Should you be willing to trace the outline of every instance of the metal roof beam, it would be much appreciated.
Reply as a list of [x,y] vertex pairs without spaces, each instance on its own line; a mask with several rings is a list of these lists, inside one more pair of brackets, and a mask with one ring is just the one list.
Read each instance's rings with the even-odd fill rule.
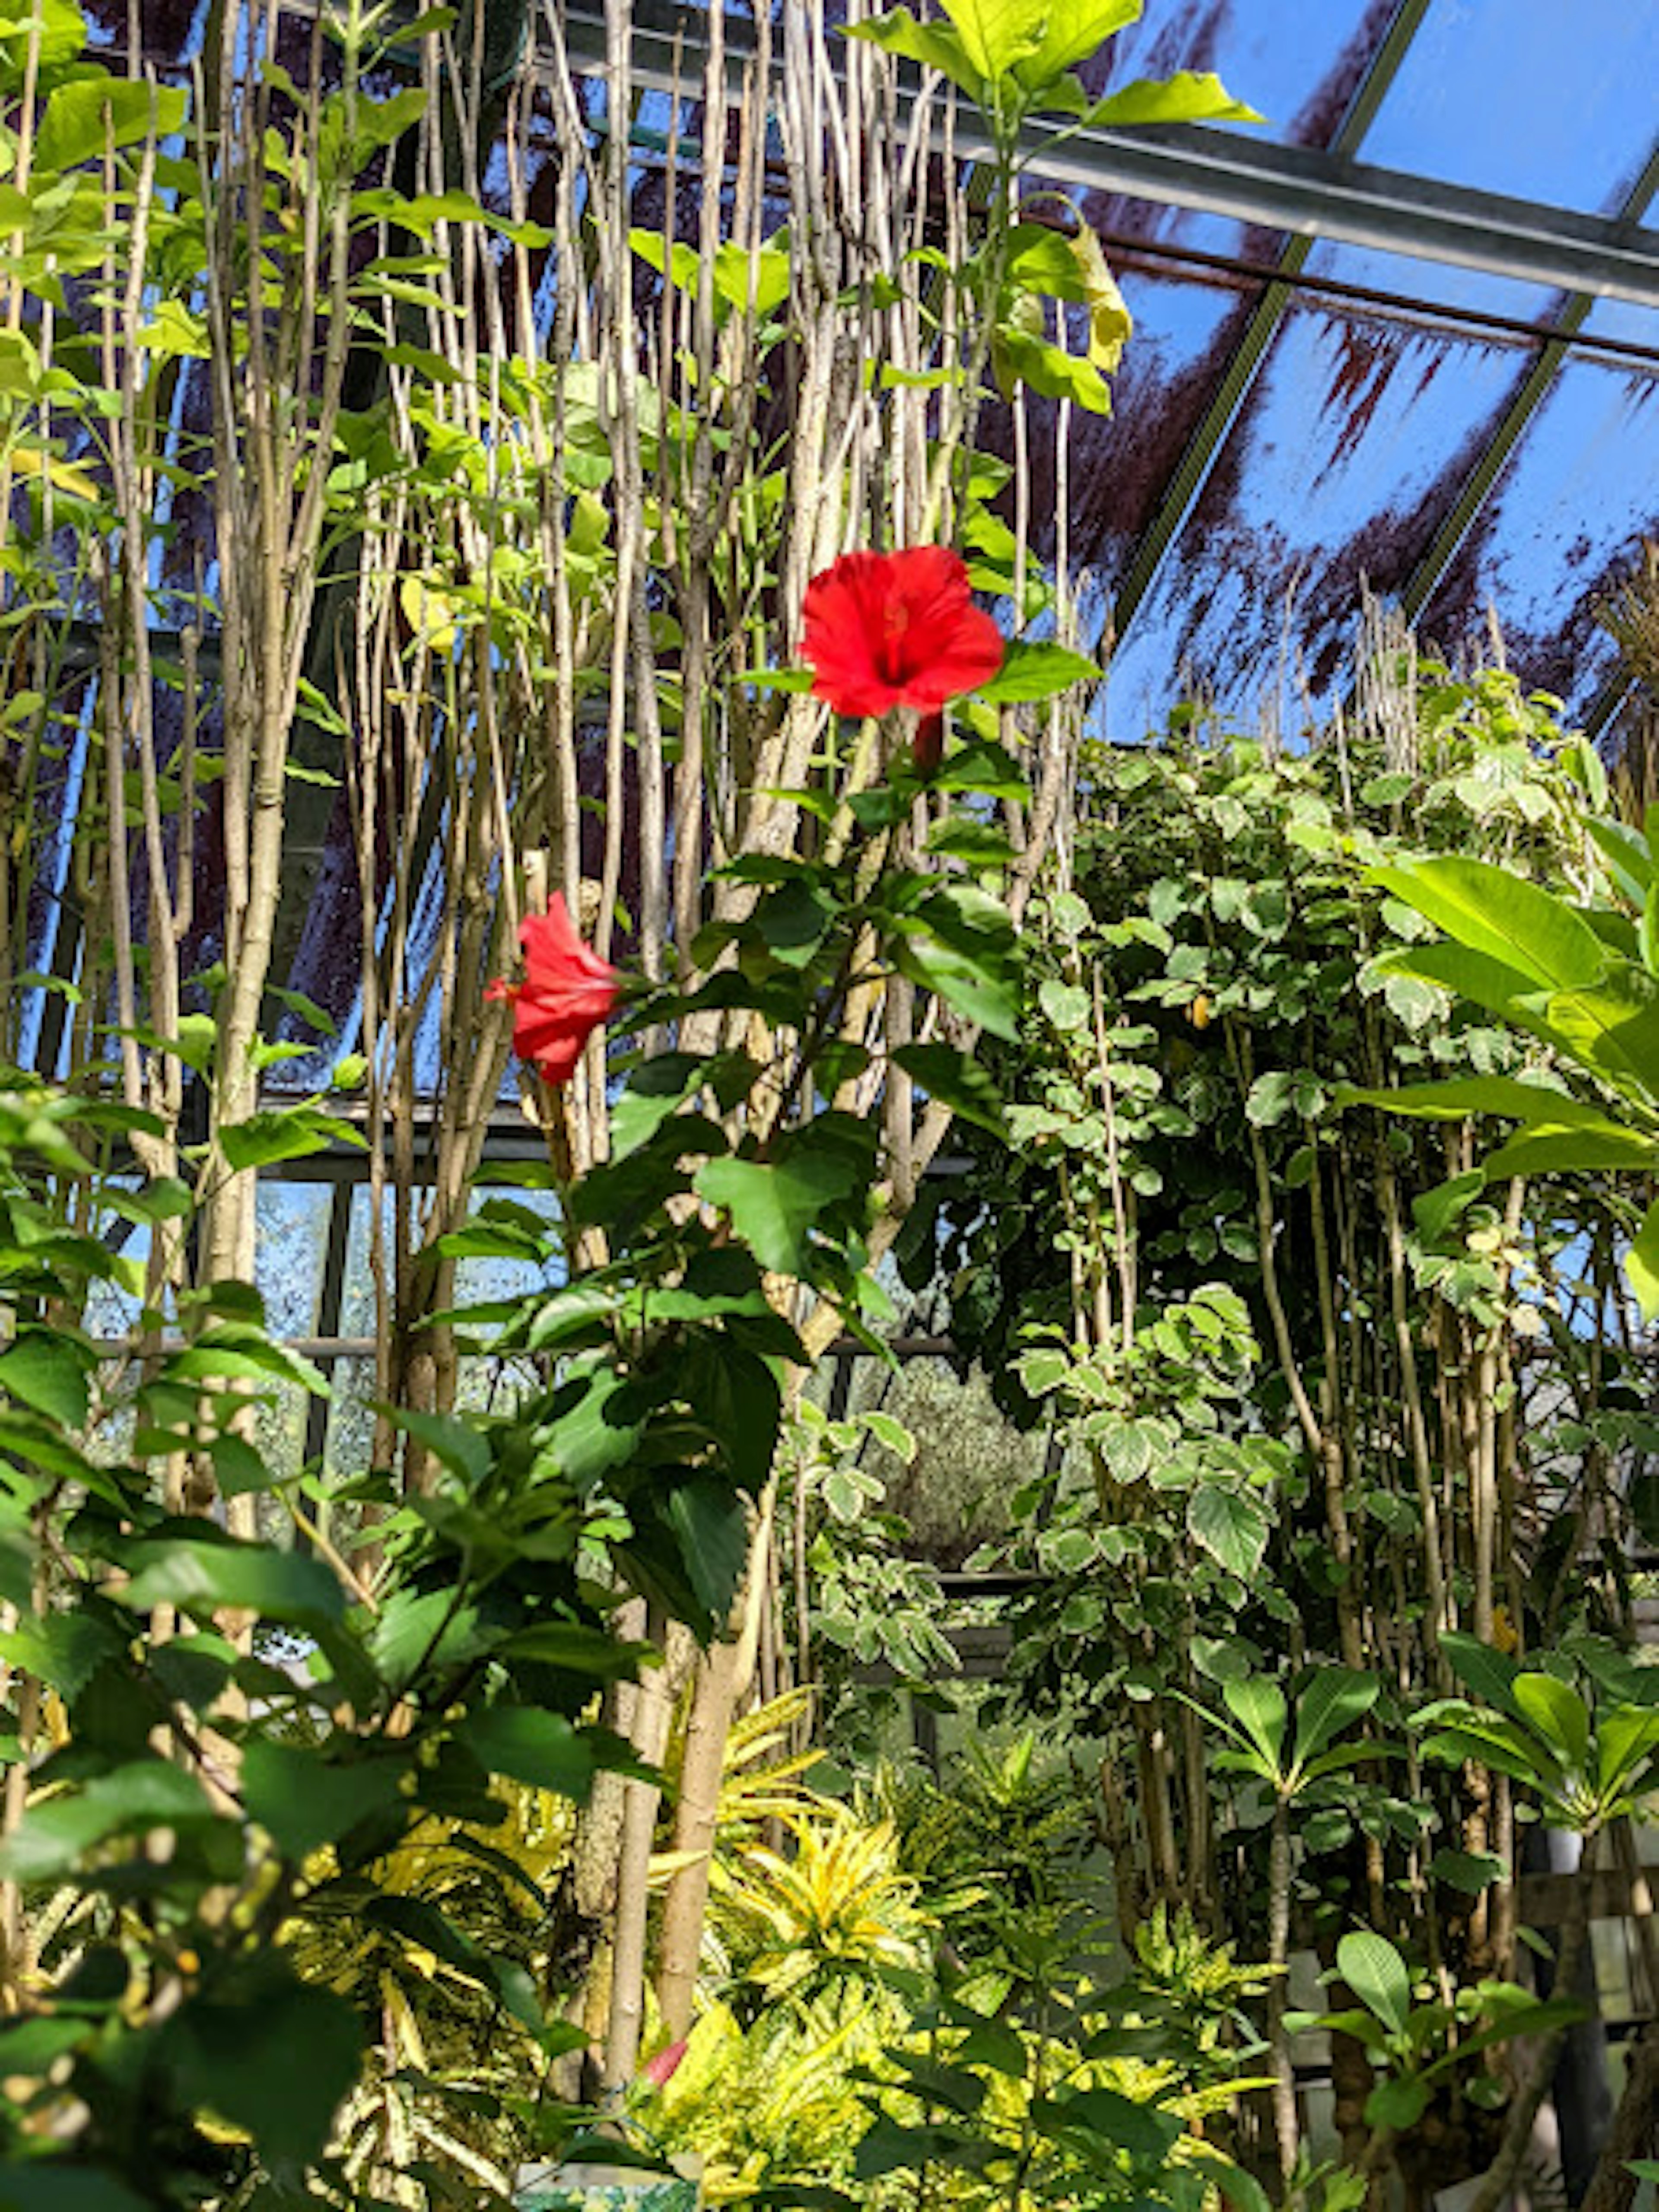
[[[1193,507],[1277,333],[1311,246],[1306,234],[1291,234],[1284,240],[1272,280],[1260,295],[1216,389],[1125,568],[1112,600],[1112,642],[1121,639],[1146,597],[1178,532]],[[1360,143],[1401,65],[1425,13],[1429,0],[1400,0],[1386,32],[1376,49],[1333,143],[1332,158],[1346,162]]]
[[[1126,133],[1036,121],[1026,125],[1022,146],[1032,170],[1066,183],[1224,216],[1300,237],[1319,237],[1444,263],[1559,290],[1615,298],[1659,309],[1659,233],[1609,219],[1358,162],[1348,154],[1276,144],[1201,125]],[[635,0],[630,61],[635,84],[695,95],[700,88],[706,44],[706,9],[674,0]],[[566,37],[573,61],[596,66],[604,60],[604,0],[566,0]],[[734,15],[726,22],[728,95],[737,100],[754,51],[751,23]],[[969,157],[990,150],[965,111],[957,125],[957,150]],[[914,98],[920,74],[907,64],[901,71],[903,96]]]

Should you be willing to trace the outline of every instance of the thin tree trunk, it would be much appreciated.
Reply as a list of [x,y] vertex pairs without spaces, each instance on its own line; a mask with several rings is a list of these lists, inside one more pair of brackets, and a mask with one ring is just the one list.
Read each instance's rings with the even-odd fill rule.
[[[1551,2031],[1538,2042],[1528,2074],[1516,2087],[1496,2158],[1465,2212],[1496,2212],[1510,2193],[1529,2148],[1534,2123],[1547,2096],[1568,2029],[1564,2026]],[[1558,1994],[1571,1993],[1587,1943],[1590,1887],[1599,1837],[1593,1830],[1584,1837],[1581,1860],[1561,1932],[1552,1987]]]

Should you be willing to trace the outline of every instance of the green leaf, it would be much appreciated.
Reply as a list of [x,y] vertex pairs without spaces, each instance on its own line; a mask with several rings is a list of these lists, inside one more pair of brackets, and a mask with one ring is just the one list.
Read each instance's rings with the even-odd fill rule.
[[1631,905],[1639,909],[1644,906],[1654,877],[1653,859],[1646,839],[1632,828],[1621,822],[1592,817],[1585,819],[1583,826],[1606,860],[1616,887]]
[[1592,1171],[1652,1172],[1659,1162],[1659,1139],[1607,1121],[1596,1127],[1554,1128],[1540,1127],[1523,1132],[1487,1156],[1482,1165],[1488,1181],[1505,1176],[1573,1174]]
[[803,1150],[775,1164],[725,1157],[706,1162],[696,1176],[693,1187],[699,1196],[729,1212],[735,1231],[769,1272],[800,1277],[807,1269],[812,1248],[812,1234],[825,1207],[848,1197],[856,1185],[856,1171],[850,1161],[824,1151]]
[[475,1488],[486,1480],[495,1462],[490,1441],[476,1425],[461,1415],[430,1413],[404,1407],[386,1407],[382,1409],[392,1424],[409,1434],[442,1465]]
[[1462,856],[1444,856],[1419,861],[1396,863],[1371,871],[1371,879],[1435,923],[1460,945],[1528,978],[1534,990],[1572,991],[1591,985],[1604,974],[1607,951],[1595,931],[1570,904],[1510,870]]
[[1583,1773],[1589,1765],[1589,1720],[1585,1703],[1576,1689],[1554,1675],[1538,1673],[1522,1673],[1515,1677],[1513,1695],[1522,1716],[1568,1769]]
[[1478,1894],[1493,1882],[1505,1878],[1508,1864],[1500,1855],[1491,1852],[1471,1853],[1448,1848],[1437,1851],[1425,1869],[1429,1877],[1471,1895]]
[[1637,1297],[1644,1322],[1651,1325],[1659,1316],[1659,1200],[1656,1200],[1645,1212],[1637,1235],[1624,1254],[1625,1270]]
[[917,933],[899,939],[894,946],[894,963],[902,973],[986,1030],[1011,1042],[1018,1042],[1019,1005],[1017,965],[1012,953],[989,939],[980,949],[969,936],[953,934],[953,939]]
[[1272,1510],[1264,1498],[1254,1492],[1231,1489],[1218,1484],[1204,1484],[1194,1491],[1188,1504],[1187,1523],[1190,1534],[1226,1571],[1248,1583],[1261,1567],[1273,1521]]
[[993,81],[1008,74],[1018,63],[1031,59],[1043,45],[1054,0],[941,0],[943,9],[955,28],[970,66],[982,77]]
[[470,1714],[457,1733],[488,1771],[578,1802],[585,1802],[590,1791],[596,1763],[592,1747],[564,1716],[527,1706],[498,1704],[483,1707]]
[[339,1620],[345,1609],[344,1595],[335,1575],[319,1561],[267,1545],[167,1536],[146,1541],[133,1553],[138,1563],[130,1582],[111,1592],[125,1605],[141,1612],[167,1602],[191,1613],[205,1614],[222,1607],[255,1612],[268,1620],[301,1625]]
[[977,696],[990,704],[1042,702],[1060,695],[1079,683],[1099,678],[1103,672],[1098,665],[1085,655],[1058,644],[1015,641],[1006,647],[1001,671],[979,690]]
[[1273,1127],[1295,1109],[1295,1076],[1291,1070],[1271,1070],[1255,1079],[1246,1099],[1244,1109],[1247,1119],[1258,1127]]
[[1015,73],[1021,84],[1036,92],[1056,82],[1066,72],[1092,56],[1107,40],[1140,16],[1143,0],[1051,0],[1042,10],[1042,41],[1031,55],[1016,64]]
[[933,790],[970,793],[997,799],[1026,801],[1030,798],[1030,787],[1014,761],[1003,747],[987,739],[957,747],[947,756],[931,780]]
[[308,1158],[328,1150],[340,1131],[338,1123],[312,1106],[264,1109],[240,1122],[222,1126],[217,1135],[227,1164],[234,1170],[240,1171],[288,1160]]
[[1513,1717],[1518,1713],[1512,1686],[1521,1668],[1512,1658],[1466,1633],[1449,1631],[1440,1637],[1441,1650],[1455,1675],[1480,1701]]
[[754,918],[763,942],[772,957],[789,968],[802,969],[809,964],[827,935],[836,914],[830,902],[816,885],[798,876],[767,893],[757,904]]
[[322,1749],[254,1734],[245,1745],[242,1771],[245,1802],[250,1816],[266,1829],[283,1853],[300,1860],[323,1846],[334,1843],[364,1820],[396,1804],[409,1759],[400,1752],[341,1761],[329,1759]]
[[1395,1946],[1382,1936],[1369,1929],[1352,1932],[1341,1938],[1337,1946],[1337,1970],[1361,2002],[1394,2034],[1404,2033],[1412,2006],[1411,1978],[1405,1961]]
[[1470,1204],[1485,1191],[1486,1171],[1478,1166],[1419,1195],[1413,1201],[1413,1219],[1420,1235],[1431,1243],[1443,1237],[1467,1211]]
[[974,868],[1000,868],[1012,861],[1015,851],[1005,832],[995,823],[968,814],[956,813],[945,817],[930,833],[927,849],[935,855],[959,859]]
[[1654,1101],[1659,1098],[1659,984],[1646,970],[1628,961],[1613,959],[1596,985],[1553,993],[1534,1017],[1534,1025],[1554,1043],[1641,1103],[1651,1115]]
[[0,1873],[24,1884],[61,1881],[73,1873],[87,1851],[119,1837],[145,1832],[154,1828],[188,1826],[212,1821],[215,1814],[200,1784],[191,1776],[157,1758],[125,1763],[96,1775],[76,1793],[52,1798],[30,1809],[0,1852]]
[[382,1893],[371,1899],[362,1910],[362,1917],[371,1928],[383,1928],[401,1936],[495,1994],[513,2016],[535,2033],[543,2027],[543,2013],[528,1972],[514,1960],[498,1958],[471,1938],[436,1906],[415,1896]]
[[1272,1768],[1282,1771],[1286,1721],[1286,1706],[1283,1692],[1270,1677],[1255,1676],[1241,1680],[1231,1680],[1222,1683],[1222,1695],[1228,1710]]
[[901,1047],[891,1056],[930,1098],[949,1107],[954,1115],[1007,1141],[1002,1097],[994,1079],[969,1055],[944,1043],[923,1043]]
[[1562,1778],[1559,1765],[1545,1747],[1516,1723],[1462,1710],[1448,1712],[1444,1705],[1428,1708],[1428,1714],[1416,1717],[1413,1724],[1427,1723],[1434,1728],[1421,1747],[1425,1754],[1456,1765],[1470,1760],[1492,1767],[1515,1779],[1547,1793],[1559,1787]]
[[1419,990],[1433,989],[1462,998],[1522,1028],[1535,1032],[1539,1026],[1534,983],[1522,970],[1449,940],[1394,951],[1382,955],[1370,963],[1367,973],[1383,982],[1390,1007],[1413,1025],[1421,1026],[1428,1017],[1419,1011],[1408,1012],[1398,1003],[1395,988],[1410,984]]
[[1428,2107],[1431,2095],[1431,2086],[1419,2077],[1403,2077],[1382,2081],[1369,2094],[1364,2109],[1364,2118],[1371,2128],[1389,2127],[1401,2132],[1415,2127]]
[[890,53],[940,72],[976,102],[982,103],[987,90],[983,72],[974,64],[957,31],[946,26],[917,21],[908,7],[900,5],[878,18],[842,27],[846,36],[866,40]]
[[120,147],[144,140],[154,131],[158,139],[175,135],[182,127],[188,107],[187,95],[180,89],[155,88],[142,79],[118,77],[100,70],[97,75],[77,78],[58,87],[49,95],[35,142],[34,161],[38,171],[66,169],[102,158],[108,146]]
[[27,1329],[0,1358],[0,1389],[64,1429],[80,1430],[88,1419],[90,1398],[88,1374],[88,1355],[84,1347],[68,1338],[44,1330]]
[[738,1495],[724,1486],[710,1480],[694,1480],[679,1484],[668,1498],[667,1516],[679,1540],[687,1579],[711,1622],[722,1620],[737,1593],[748,1558],[749,1525],[747,1511]]
[[305,2164],[319,2158],[326,2148],[337,2111],[356,2079],[362,2049],[359,2020],[351,2004],[331,1990],[298,1981],[278,1952],[270,1948],[240,1963],[231,1977],[187,1999],[159,2031],[156,2054],[180,2106],[204,2110],[248,2130],[265,2162]]
[[1181,2117],[1152,2102],[1133,2099],[1103,2085],[1035,2100],[1030,2108],[1032,2124],[1040,2134],[1051,2137],[1087,2136],[1129,2153],[1132,2157],[1162,2163],[1184,2130]]
[[1597,1790],[1605,1802],[1623,1789],[1633,1773],[1659,1749],[1659,1711],[1620,1705],[1600,1717],[1597,1730]]
[[1258,112],[1233,98],[1213,72],[1180,71],[1168,80],[1137,80],[1099,100],[1088,112],[1086,121],[1093,128],[1121,128],[1205,121],[1237,121],[1259,124],[1265,119]]
[[1483,1115],[1559,1127],[1607,1127],[1602,1110],[1550,1085],[1502,1077],[1473,1077],[1375,1091],[1342,1085],[1333,1094],[1338,1107],[1366,1104],[1406,1116],[1437,1120],[1458,1120]]
[[126,1644],[111,1620],[100,1612],[77,1609],[52,1612],[41,1616],[26,1616],[18,1628],[0,1634],[0,1656],[38,1677],[71,1704],[103,1662],[123,1653]]
[[1370,1711],[1380,1693],[1381,1683],[1376,1675],[1333,1665],[1318,1668],[1299,1692],[1297,1699],[1294,1761],[1298,1766],[1326,1748],[1334,1737]]
[[649,1140],[702,1080],[706,1056],[674,1051],[651,1055],[631,1071],[625,1091],[612,1108],[611,1118],[613,1156],[625,1157]]

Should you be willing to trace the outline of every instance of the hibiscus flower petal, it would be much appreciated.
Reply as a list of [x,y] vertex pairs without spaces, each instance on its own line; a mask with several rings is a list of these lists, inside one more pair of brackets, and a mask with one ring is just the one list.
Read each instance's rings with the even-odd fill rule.
[[803,651],[815,671],[814,693],[843,714],[880,714],[899,705],[933,713],[948,700],[987,682],[1000,665],[1005,647],[994,621],[973,605],[966,564],[949,548],[926,545],[884,555],[866,552],[845,555],[810,582],[804,604]]
[[514,1013],[514,1047],[520,1058],[532,1061],[544,1077],[554,1085],[569,1080],[590,1032],[606,1020],[618,1000],[620,978],[580,939],[561,895],[555,893],[546,913],[526,916],[520,933],[526,965],[525,980],[515,986],[498,978],[486,995],[510,1002]]

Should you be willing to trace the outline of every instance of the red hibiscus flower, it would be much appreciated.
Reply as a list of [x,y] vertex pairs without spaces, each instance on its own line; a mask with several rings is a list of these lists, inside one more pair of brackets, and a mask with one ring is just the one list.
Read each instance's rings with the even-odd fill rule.
[[620,978],[577,935],[562,895],[555,892],[545,914],[527,915],[519,932],[526,964],[525,981],[515,985],[500,978],[489,984],[486,997],[511,1004],[514,1012],[514,1048],[520,1058],[532,1061],[549,1083],[557,1085],[569,1080],[590,1031],[606,1020],[618,1002]]
[[1002,664],[1005,643],[994,621],[972,604],[967,570],[960,556],[947,548],[926,546],[884,554],[858,551],[842,556],[810,581],[805,596],[803,650],[815,670],[814,694],[844,715],[879,715],[899,705],[935,714],[947,700],[988,683]]

